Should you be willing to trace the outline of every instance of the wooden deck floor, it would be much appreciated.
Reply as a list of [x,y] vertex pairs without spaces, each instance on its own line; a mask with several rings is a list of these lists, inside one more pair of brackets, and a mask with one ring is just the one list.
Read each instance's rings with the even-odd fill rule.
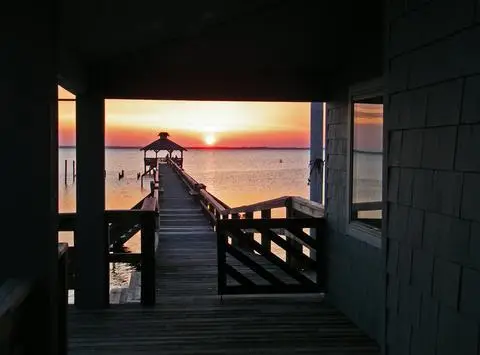
[[262,354],[379,354],[378,347],[344,316],[324,302],[319,295],[259,296],[231,296],[221,299],[217,296],[216,249],[216,237],[200,209],[178,178],[169,168],[162,166],[165,189],[160,206],[160,223],[159,245],[157,251],[157,304],[155,308],[145,309],[138,305],[114,305],[109,310],[97,311],[79,311],[72,308],[69,314],[70,353],[75,355],[92,354]]

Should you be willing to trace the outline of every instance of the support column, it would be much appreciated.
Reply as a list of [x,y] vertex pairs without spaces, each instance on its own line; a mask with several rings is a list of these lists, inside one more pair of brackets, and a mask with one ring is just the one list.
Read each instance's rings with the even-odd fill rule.
[[76,143],[77,165],[77,222],[75,236],[76,262],[76,278],[75,303],[77,307],[84,309],[95,309],[108,307],[109,302],[109,275],[108,252],[108,239],[105,220],[105,182],[104,178],[105,160],[105,109],[104,98],[99,93],[88,92],[77,96],[76,101]]
[[34,312],[26,314],[13,313],[21,317],[17,320],[25,323],[32,331],[24,328],[25,333],[14,335],[19,339],[29,339],[23,343],[26,353],[39,353],[58,354],[57,327],[57,297],[58,251],[57,247],[58,203],[58,136],[56,38],[55,27],[56,21],[55,1],[10,2],[2,6],[0,18],[0,112],[3,133],[0,142],[0,158],[3,173],[0,177],[3,188],[0,209],[3,223],[0,241],[3,251],[0,260],[0,283],[8,279],[15,279],[29,282],[32,287],[31,308]]
[[[310,160],[311,162],[318,158],[324,161],[323,139],[324,113],[323,107],[325,103],[319,102],[312,102],[311,105],[310,134]],[[318,171],[315,167],[311,170],[310,181],[310,199],[316,202],[323,203],[323,164],[322,169]]]

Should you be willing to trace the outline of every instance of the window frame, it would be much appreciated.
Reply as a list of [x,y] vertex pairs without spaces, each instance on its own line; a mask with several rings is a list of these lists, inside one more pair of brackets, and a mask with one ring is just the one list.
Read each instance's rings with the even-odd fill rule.
[[[353,146],[354,122],[354,102],[361,100],[369,99],[382,96],[384,108],[385,108],[385,95],[383,82],[383,78],[378,78],[371,81],[361,83],[351,86],[349,90],[348,104],[347,141],[347,175],[346,208],[346,231],[348,235],[376,247],[381,248],[382,230],[375,228],[365,223],[351,220],[352,209],[352,205],[351,201],[352,197],[353,181],[353,156],[352,152]],[[386,146],[385,141],[385,137],[383,137],[382,158],[382,229],[385,223],[384,192],[385,183],[384,178]],[[383,131],[385,136],[385,110],[384,111]]]

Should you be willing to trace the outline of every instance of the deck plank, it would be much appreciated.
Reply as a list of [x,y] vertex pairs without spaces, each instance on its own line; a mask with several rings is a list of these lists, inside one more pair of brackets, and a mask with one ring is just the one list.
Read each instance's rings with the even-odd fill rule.
[[[198,205],[178,178],[169,168],[161,166],[165,189],[160,205],[160,225],[177,228],[175,233],[168,229],[160,229],[158,247],[156,252],[157,304],[155,308],[146,308],[133,304],[112,305],[108,310],[82,311],[71,308],[69,314],[70,353],[75,355],[92,354],[113,354],[117,355],[136,354],[163,354],[167,355],[188,354],[280,354],[380,354],[377,345],[355,326],[343,315],[325,302],[318,294],[266,296],[228,296],[221,298],[217,295],[216,236],[208,225]],[[203,229],[192,233],[195,225]]]

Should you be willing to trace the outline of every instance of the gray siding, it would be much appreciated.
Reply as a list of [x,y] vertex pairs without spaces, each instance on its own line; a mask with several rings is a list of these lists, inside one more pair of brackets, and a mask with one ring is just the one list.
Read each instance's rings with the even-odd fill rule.
[[479,355],[480,297],[480,64],[480,2],[473,0],[404,1],[391,0],[388,24],[390,40],[388,48],[387,74],[389,107],[385,109],[388,135],[389,166],[387,183],[388,197],[388,226],[386,246],[387,251],[386,353],[407,355],[452,354]]
[[348,99],[346,94],[343,100],[336,102],[328,102],[327,107],[326,156],[326,214],[328,230],[327,236],[328,244],[328,297],[330,301],[353,321],[371,337],[381,343],[383,328],[383,301],[384,293],[382,253],[380,249],[345,234],[346,222],[347,162],[347,141]]

